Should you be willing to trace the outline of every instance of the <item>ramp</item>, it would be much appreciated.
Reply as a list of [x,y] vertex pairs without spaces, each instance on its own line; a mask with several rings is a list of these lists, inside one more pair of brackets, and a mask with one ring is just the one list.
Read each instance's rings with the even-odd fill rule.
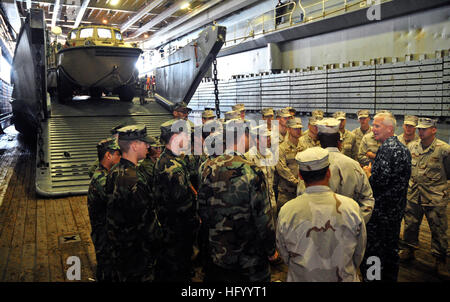
[[[97,100],[75,100],[66,104],[52,104],[51,117],[42,123],[43,139],[38,145],[36,179],[36,190],[39,195],[47,197],[58,197],[72,195],[82,195],[87,193],[90,180],[88,174],[89,167],[97,158],[96,144],[102,139],[111,136],[110,129],[120,124],[145,124],[150,135],[159,136],[160,132],[159,128],[160,124],[172,118],[171,114],[157,103],[153,102],[144,105],[140,105],[137,98],[131,103],[126,103],[110,98],[104,98]],[[39,166],[39,151],[43,151],[45,165]]]

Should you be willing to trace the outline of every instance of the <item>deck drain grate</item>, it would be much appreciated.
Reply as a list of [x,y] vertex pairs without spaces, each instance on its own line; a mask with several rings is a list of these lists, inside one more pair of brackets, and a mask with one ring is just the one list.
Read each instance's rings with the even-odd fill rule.
[[60,244],[73,243],[82,241],[79,234],[71,234],[69,235],[64,235],[59,237],[59,240]]

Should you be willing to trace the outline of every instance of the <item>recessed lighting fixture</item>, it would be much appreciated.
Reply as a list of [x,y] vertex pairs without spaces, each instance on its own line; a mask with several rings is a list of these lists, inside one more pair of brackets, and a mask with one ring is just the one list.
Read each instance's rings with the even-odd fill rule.
[[190,7],[190,3],[188,2],[186,2],[180,6],[180,9],[188,9]]
[[103,19],[102,22],[103,24],[107,24],[109,22],[105,19]]
[[110,3],[110,4],[114,6],[118,4],[120,1],[121,0],[111,0]]

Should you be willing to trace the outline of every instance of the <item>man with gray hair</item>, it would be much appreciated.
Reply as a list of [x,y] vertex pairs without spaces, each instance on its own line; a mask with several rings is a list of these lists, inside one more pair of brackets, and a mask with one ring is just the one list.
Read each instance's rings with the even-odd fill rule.
[[374,256],[379,259],[381,266],[381,281],[393,282],[397,281],[399,266],[398,245],[401,222],[404,212],[409,179],[411,174],[411,155],[409,151],[398,139],[394,134],[396,123],[395,118],[391,113],[379,113],[375,116],[372,130],[375,138],[381,145],[377,152],[373,165],[365,166],[364,169],[369,179],[375,200],[375,204],[370,221],[367,225],[367,244],[366,251],[361,267],[361,272],[366,281],[371,281],[375,279],[371,275],[371,262]]

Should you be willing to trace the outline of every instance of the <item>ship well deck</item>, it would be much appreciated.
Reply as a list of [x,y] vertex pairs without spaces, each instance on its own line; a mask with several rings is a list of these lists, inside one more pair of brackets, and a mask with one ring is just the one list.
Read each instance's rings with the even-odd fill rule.
[[[81,261],[81,281],[88,282],[93,280],[96,263],[94,249],[90,236],[91,229],[86,202],[86,195],[58,198],[41,198],[36,194],[34,185],[35,175],[35,151],[28,148],[12,126],[6,129],[6,134],[0,135],[0,282],[62,282],[67,281],[66,272],[68,267],[66,263],[68,256],[78,256]],[[439,282],[443,281],[433,273],[433,258],[430,252],[430,231],[425,218],[420,229],[420,248],[417,253],[417,260],[408,264],[401,264],[399,276],[399,282]],[[272,280],[285,281],[287,269],[286,265],[282,264],[272,268]],[[193,281],[201,281],[202,277],[199,268]],[[450,217],[448,209],[446,217]]]

